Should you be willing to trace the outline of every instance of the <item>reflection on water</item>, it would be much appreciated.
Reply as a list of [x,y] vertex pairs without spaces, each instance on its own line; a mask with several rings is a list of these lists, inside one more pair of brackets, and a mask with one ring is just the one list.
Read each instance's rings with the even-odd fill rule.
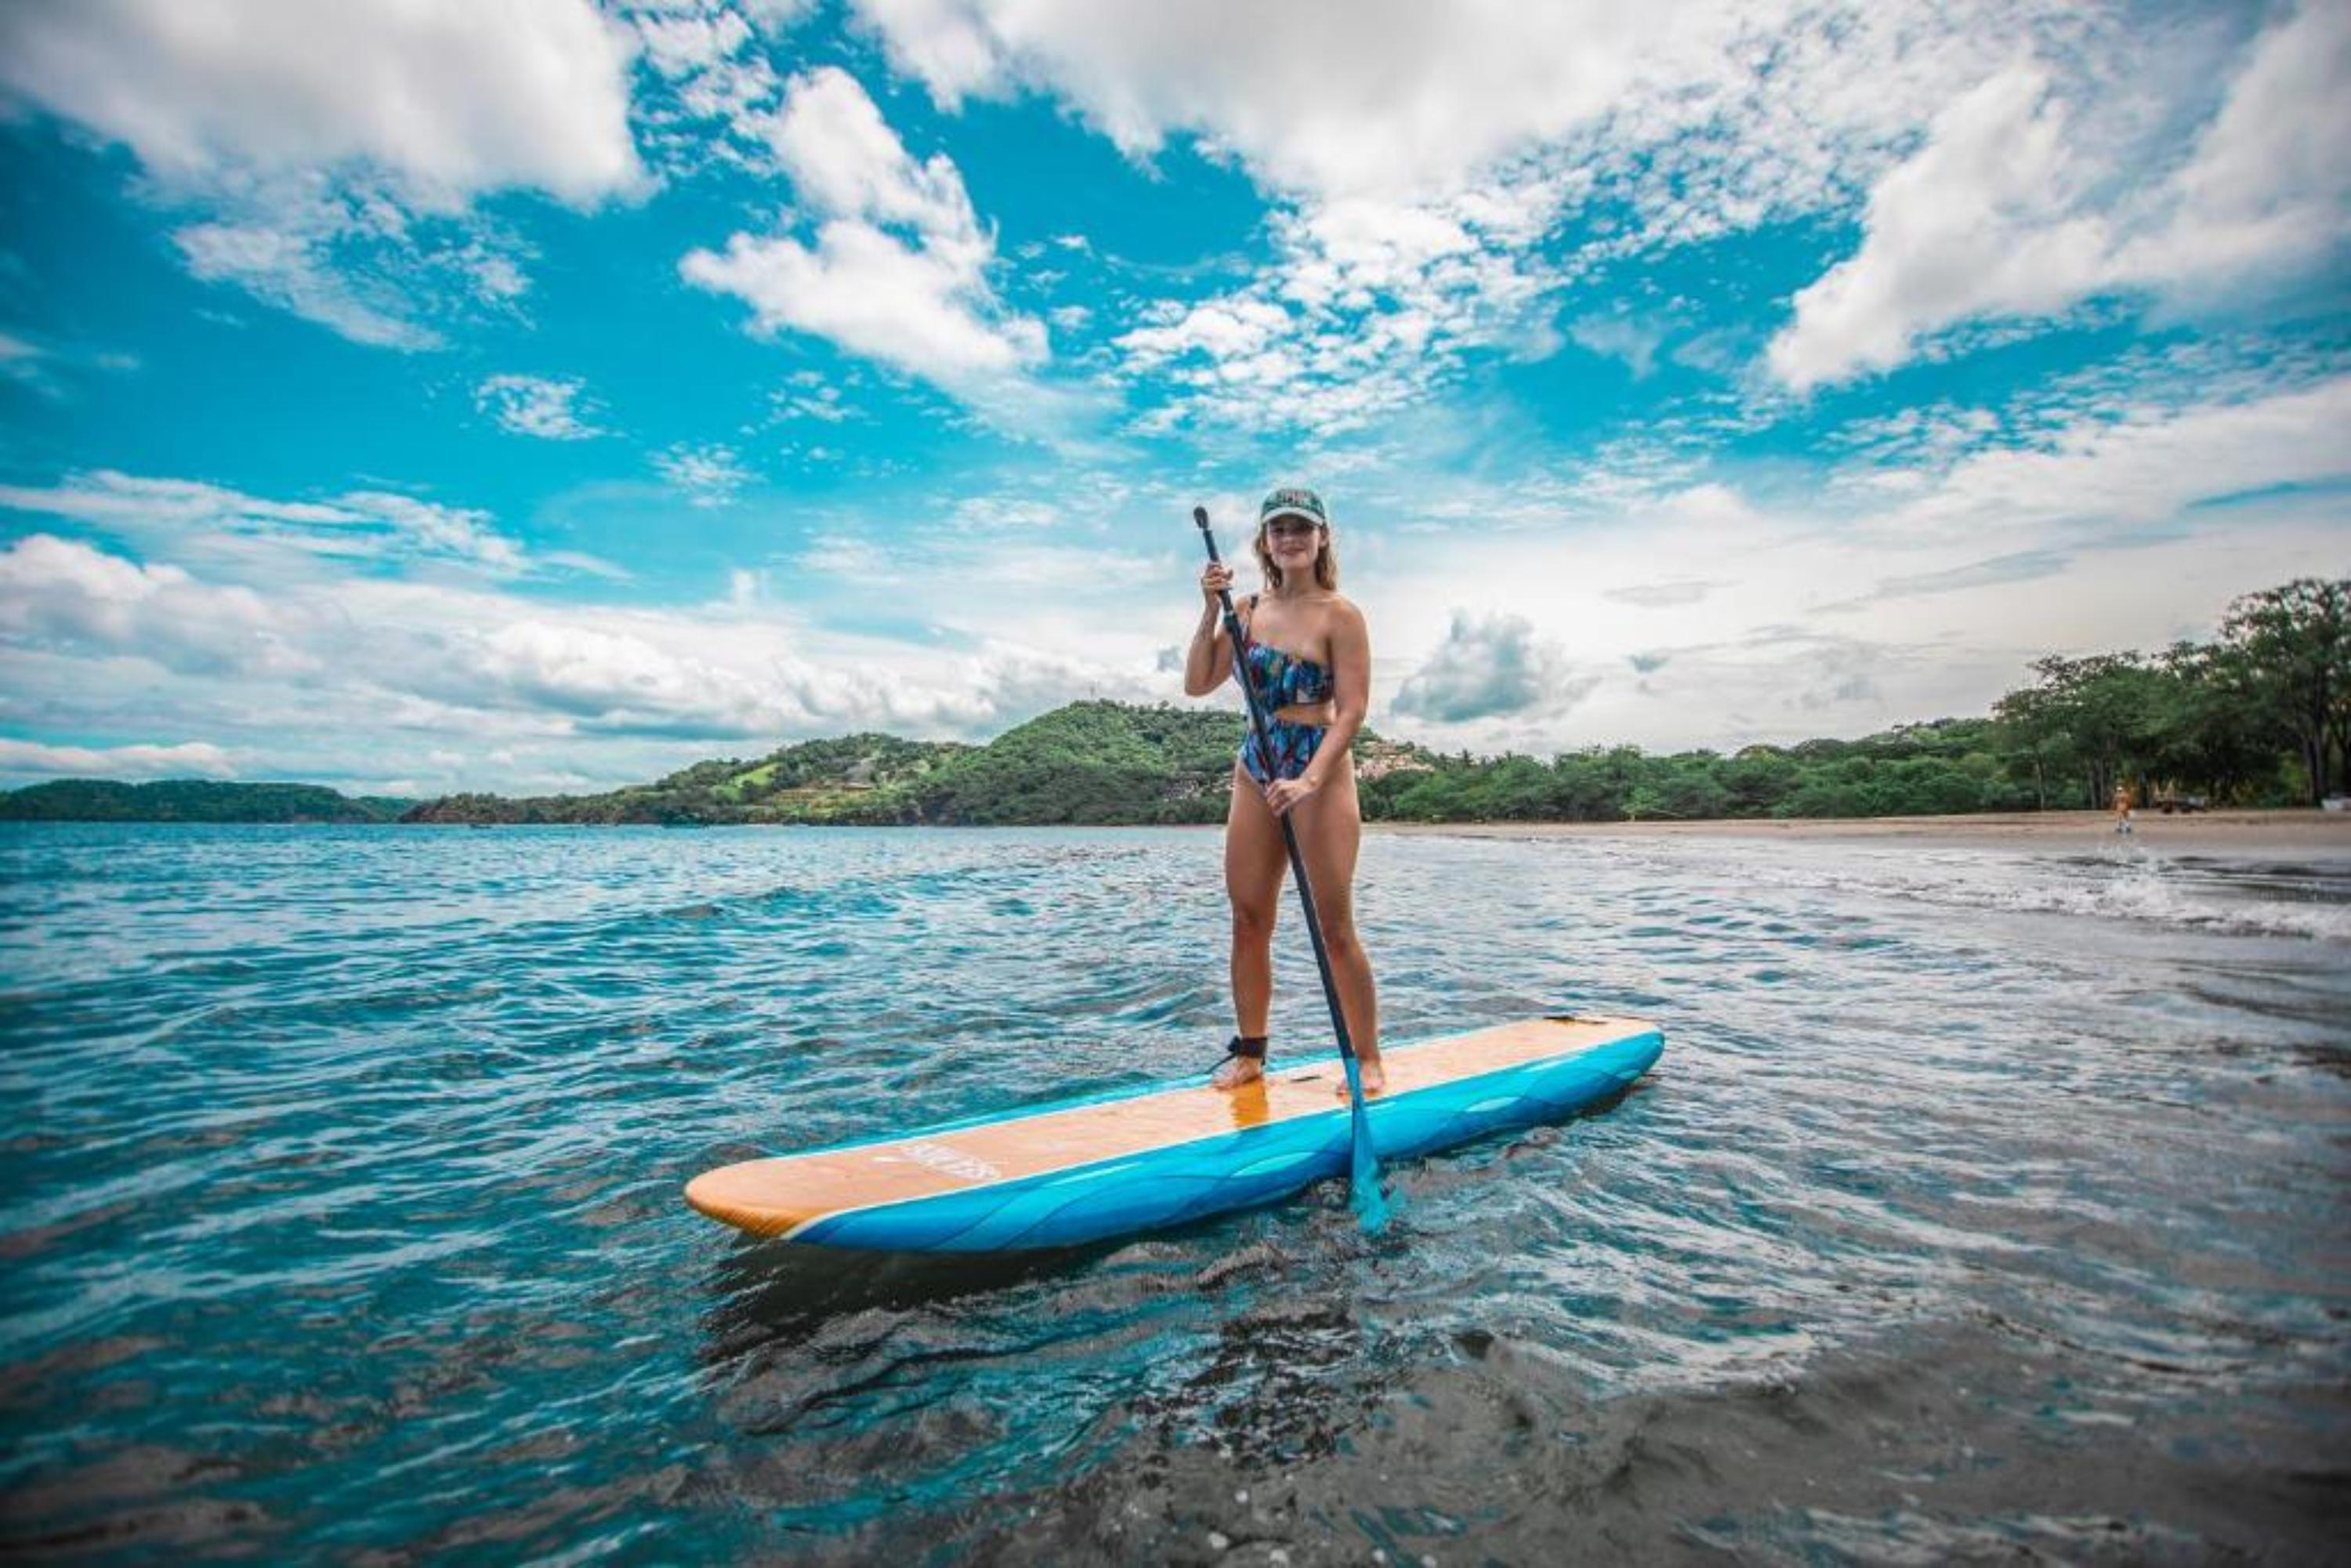
[[[2332,1551],[2351,1425],[2351,1260],[2343,1250],[2351,1103],[2351,862],[2157,856],[2133,845],[2056,856],[1868,843],[1374,839],[1358,904],[1392,1040],[1562,1009],[1655,1017],[1669,1048],[1652,1078],[1595,1115],[1390,1170],[1396,1220],[1367,1238],[1336,1190],[1127,1244],[1007,1260],[875,1258],[748,1242],[683,1208],[683,1180],[725,1161],[1203,1071],[1228,1032],[1214,837],[1175,831],[902,833],[27,827],[0,835],[0,1073],[2,1541],[13,1553],[150,1557],[164,1551],[866,1560],[918,1547],[985,1561],[1499,1559],[1729,1553],[1769,1560],[2038,1555],[2135,1560]],[[1311,960],[1283,941],[1274,1050],[1322,1049]]]

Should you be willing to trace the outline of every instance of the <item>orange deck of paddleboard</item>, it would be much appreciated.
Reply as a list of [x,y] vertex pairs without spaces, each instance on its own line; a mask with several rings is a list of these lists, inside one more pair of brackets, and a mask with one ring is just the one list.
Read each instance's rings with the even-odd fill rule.
[[[844,1212],[916,1202],[1128,1158],[1244,1130],[1328,1115],[1345,1109],[1343,1065],[1332,1057],[1272,1071],[1262,1081],[1228,1092],[1199,1084],[1006,1114],[1001,1118],[928,1129],[898,1138],[730,1165],[697,1176],[685,1189],[688,1203],[711,1218],[759,1235],[785,1236]],[[1372,1104],[1375,1122],[1383,1106],[1431,1089],[1590,1051],[1635,1037],[1655,1037],[1652,1024],[1623,1019],[1552,1017],[1529,1019],[1387,1050],[1383,1055],[1387,1088]]]

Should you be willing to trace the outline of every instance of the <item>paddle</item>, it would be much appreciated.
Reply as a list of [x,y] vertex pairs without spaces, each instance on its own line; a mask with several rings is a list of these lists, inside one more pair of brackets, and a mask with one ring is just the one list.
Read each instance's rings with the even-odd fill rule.
[[[1364,1228],[1377,1231],[1388,1217],[1381,1192],[1358,1061],[1343,1011],[1308,874],[1289,815],[1278,818],[1342,1058],[1351,1100],[1353,1145],[1350,1180],[1351,1197]],[[1231,646],[1234,668],[1243,689],[1253,734],[1263,758],[1272,757],[1267,716],[1249,670],[1241,627],[1228,591],[1218,590],[1223,624]],[[1222,564],[1206,508],[1196,507],[1193,515],[1213,564]]]

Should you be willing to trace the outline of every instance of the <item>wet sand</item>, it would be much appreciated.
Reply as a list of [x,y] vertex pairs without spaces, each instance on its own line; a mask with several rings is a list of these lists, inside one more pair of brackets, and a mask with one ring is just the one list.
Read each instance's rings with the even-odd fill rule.
[[1720,838],[1769,841],[1873,841],[1932,847],[1975,847],[2032,852],[2087,852],[2126,842],[2153,852],[2237,856],[2289,855],[2351,858],[2351,813],[2300,810],[2228,811],[2168,816],[2147,810],[2137,813],[2130,836],[2117,835],[2111,811],[2065,811],[1849,819],[1687,821],[1625,822],[1371,823],[1366,831],[1385,833],[1516,839],[1564,837]]
[[[2339,1450],[2314,1441],[2294,1416],[2264,1402],[2109,1415],[2075,1424],[2064,1352],[2020,1341],[1994,1314],[1918,1326],[1872,1343],[1707,1387],[1666,1389],[1593,1403],[1555,1359],[1496,1333],[1464,1334],[1462,1365],[1419,1370],[1369,1409],[1299,1398],[1300,1453],[1254,1453],[1227,1437],[1179,1445],[1140,1434],[1112,1461],[1071,1486],[1025,1500],[1025,1518],[974,1542],[975,1563],[1363,1563],[1365,1521],[1392,1542],[1388,1564],[1570,1562],[2162,1563],[2337,1561],[2346,1521]],[[2309,1408],[2339,1421],[2346,1406],[2339,1389],[2314,1388]],[[1413,1499],[1408,1508],[1384,1507],[1392,1485]]]

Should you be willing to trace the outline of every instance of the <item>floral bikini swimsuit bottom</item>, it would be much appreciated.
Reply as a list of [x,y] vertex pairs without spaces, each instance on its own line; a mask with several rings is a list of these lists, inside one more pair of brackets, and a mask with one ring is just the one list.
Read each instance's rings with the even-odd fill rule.
[[1238,758],[1249,777],[1262,786],[1277,780],[1300,778],[1313,758],[1327,731],[1323,726],[1285,721],[1273,716],[1281,708],[1298,705],[1317,705],[1330,701],[1333,691],[1331,674],[1321,664],[1252,640],[1243,643],[1249,675],[1267,715],[1266,737],[1270,756],[1262,755],[1254,728],[1243,738]]

